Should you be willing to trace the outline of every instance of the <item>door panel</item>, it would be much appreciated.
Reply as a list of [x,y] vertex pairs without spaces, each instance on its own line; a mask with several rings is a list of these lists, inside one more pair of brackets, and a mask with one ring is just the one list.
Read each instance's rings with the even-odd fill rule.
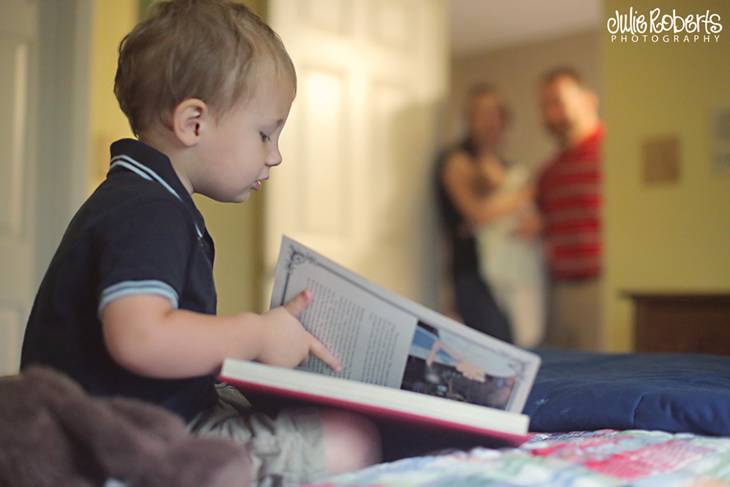
[[22,336],[24,325],[24,315],[13,308],[12,304],[6,303],[0,303],[0,343],[4,345],[0,357],[0,376],[12,373],[17,371],[20,358],[20,347],[22,343]]
[[270,292],[270,278],[283,232],[386,287],[430,305],[436,305],[439,270],[434,250],[438,239],[431,189],[432,160],[439,140],[437,117],[447,91],[447,51],[446,12],[443,0],[300,0],[293,9],[289,0],[272,0],[269,5],[270,23],[282,38],[297,68],[299,82],[298,93],[281,140],[284,165],[274,170],[265,188],[265,293]]
[[[301,73],[302,110],[299,116],[301,130],[300,149],[300,157],[294,169],[299,175],[294,198],[302,203],[299,207],[297,232],[314,233],[337,238],[346,238],[349,233],[346,219],[348,214],[347,195],[350,191],[348,174],[349,170],[349,163],[345,155],[351,151],[350,141],[345,130],[347,108],[347,79],[343,72],[313,67],[304,67]],[[321,194],[327,194],[330,204],[323,206],[321,204]]]
[[32,64],[35,54],[37,11],[36,2],[27,0],[3,0],[0,4],[0,67],[0,104],[6,111],[0,119],[0,270],[0,376],[17,371],[25,318],[32,294],[33,269],[32,222],[32,187],[34,162],[32,153],[28,150],[29,132],[29,93],[32,89]]

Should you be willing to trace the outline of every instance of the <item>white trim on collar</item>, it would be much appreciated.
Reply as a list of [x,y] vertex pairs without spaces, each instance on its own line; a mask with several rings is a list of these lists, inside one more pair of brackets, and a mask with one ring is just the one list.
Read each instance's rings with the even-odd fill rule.
[[[140,163],[131,157],[124,155],[117,155],[112,158],[110,169],[119,166],[131,171],[143,178],[150,181],[156,181],[179,200],[182,201],[180,196],[166,181],[150,168]],[[195,229],[199,238],[203,238],[203,233],[194,220]]]

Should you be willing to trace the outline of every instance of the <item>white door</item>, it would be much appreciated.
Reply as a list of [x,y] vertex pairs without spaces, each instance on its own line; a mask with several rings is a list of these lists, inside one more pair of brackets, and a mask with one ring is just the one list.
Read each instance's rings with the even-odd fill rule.
[[269,20],[283,40],[298,70],[299,90],[281,141],[284,164],[272,172],[272,179],[265,185],[265,291],[270,291],[271,272],[283,232],[382,285],[424,303],[435,305],[438,273],[436,219],[431,188],[432,163],[438,140],[437,116],[447,92],[447,17],[443,0],[272,0],[269,4]]
[[34,250],[33,244],[34,220],[33,182],[35,178],[35,156],[31,142],[32,137],[34,88],[34,65],[37,53],[37,3],[32,0],[1,0],[0,8],[0,105],[5,110],[0,120],[0,365],[0,375],[16,372],[18,368],[20,347],[26,319],[34,290],[33,266]]

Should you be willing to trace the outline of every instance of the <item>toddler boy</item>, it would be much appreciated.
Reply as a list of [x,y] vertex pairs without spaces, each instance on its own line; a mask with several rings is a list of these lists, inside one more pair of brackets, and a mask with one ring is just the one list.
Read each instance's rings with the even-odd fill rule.
[[337,370],[342,365],[296,319],[312,299],[307,290],[285,305],[262,314],[244,313],[233,316],[216,316],[216,293],[212,274],[214,243],[190,195],[196,192],[222,202],[243,202],[269,178],[271,168],[283,162],[277,143],[296,91],[296,73],[279,36],[245,7],[228,0],[175,0],[156,4],[152,15],[133,29],[121,42],[114,91],[137,139],[118,140],[111,147],[111,166],[107,177],[74,216],[40,286],[26,330],[21,365],[44,364],[66,372],[90,393],[102,396],[121,395],[154,403],[183,416],[194,433],[225,436],[250,446],[254,483],[261,485],[300,483],[325,475],[360,468],[379,459],[378,435],[370,423],[346,412],[311,410],[282,411],[272,416],[255,412],[236,390],[215,385],[215,376],[225,357],[255,360],[272,365],[295,367],[312,353]]

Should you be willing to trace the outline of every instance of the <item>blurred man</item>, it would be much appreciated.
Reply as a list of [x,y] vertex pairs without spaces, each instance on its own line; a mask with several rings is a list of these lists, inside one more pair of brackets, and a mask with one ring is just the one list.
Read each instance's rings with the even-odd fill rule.
[[569,68],[558,68],[546,74],[541,85],[540,100],[545,127],[557,143],[558,151],[545,165],[537,189],[537,198],[542,221],[527,222],[522,230],[527,233],[542,231],[545,244],[545,258],[550,280],[549,312],[547,344],[556,347],[596,350],[601,348],[601,257],[602,253],[601,230],[601,148],[604,135],[604,128],[598,116],[598,103],[596,95],[583,84],[577,72]]

